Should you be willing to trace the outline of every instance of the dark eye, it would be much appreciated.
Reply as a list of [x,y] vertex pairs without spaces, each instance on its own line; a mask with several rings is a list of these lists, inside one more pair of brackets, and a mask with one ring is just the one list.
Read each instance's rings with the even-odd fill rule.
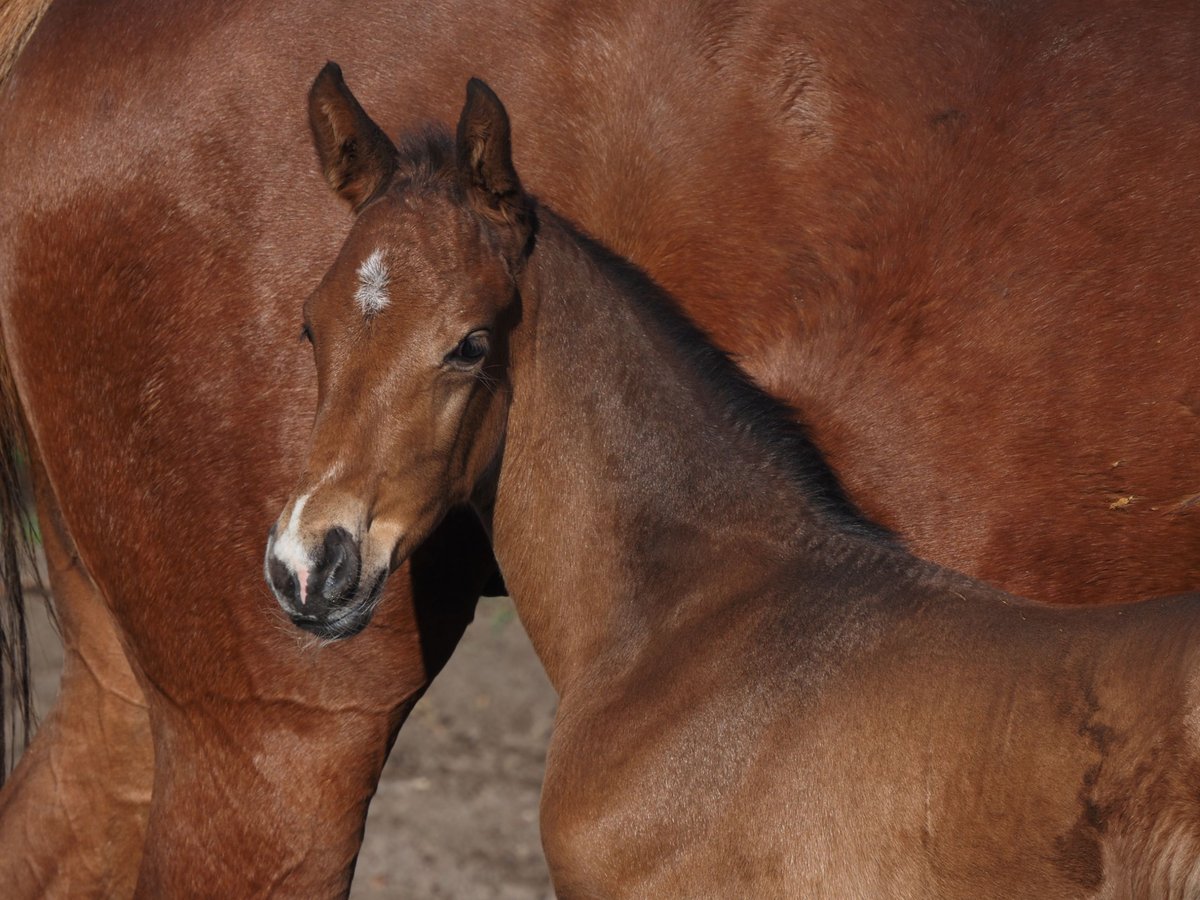
[[470,369],[478,365],[486,356],[490,348],[490,337],[487,331],[480,330],[470,334],[461,341],[446,357],[446,362],[452,366],[461,369]]
[[306,341],[311,344],[315,344],[313,333],[309,324],[306,321],[302,326],[300,333],[300,339]]

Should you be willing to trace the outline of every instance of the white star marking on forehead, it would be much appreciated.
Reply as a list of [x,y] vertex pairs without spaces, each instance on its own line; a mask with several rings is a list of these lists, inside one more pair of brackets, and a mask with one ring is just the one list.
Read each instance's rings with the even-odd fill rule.
[[360,265],[358,269],[359,285],[354,295],[364,316],[370,317],[377,314],[390,304],[390,300],[387,289],[390,281],[390,276],[385,260],[385,255],[383,249],[376,249]]

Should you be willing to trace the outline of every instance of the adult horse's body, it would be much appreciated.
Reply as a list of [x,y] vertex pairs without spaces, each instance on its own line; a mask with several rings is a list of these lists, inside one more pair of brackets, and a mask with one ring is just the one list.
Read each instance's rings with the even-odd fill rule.
[[[526,196],[511,164],[507,116],[487,86],[473,80],[455,139],[430,135],[394,147],[349,124],[360,113],[331,65],[313,86],[314,131],[328,177],[362,211],[333,266],[304,308],[321,390],[308,469],[267,547],[268,579],[285,611],[306,627],[325,631],[369,613],[386,572],[420,543],[447,510],[470,498],[490,525],[497,561],[560,700],[542,800],[543,839],[557,892],[564,897],[694,897],[1183,898],[1200,894],[1200,594],[1093,611],[1032,604],[903,552],[847,502],[807,436],[700,335],[653,284]],[[354,136],[354,156],[341,156],[330,135]],[[315,572],[306,596],[293,560]]]
[[525,3],[502,22],[486,3],[181,2],[177,0],[61,1],[51,7],[0,92],[0,295],[5,351],[35,452],[39,505],[69,657],[61,699],[2,798],[0,881],[16,896],[71,890],[120,895],[138,878],[141,835],[150,823],[140,875],[146,891],[330,893],[346,886],[366,805],[395,727],[457,638],[482,571],[426,592],[392,591],[374,626],[346,646],[298,647],[288,625],[263,634],[269,601],[258,578],[262,533],[292,482],[316,397],[307,350],[297,343],[296,299],[311,290],[350,222],[316,182],[301,102],[313,73],[327,57],[340,59],[387,130],[453,115],[465,77],[480,74],[502,91],[523,128],[516,155],[531,188],[659,279],[772,390],[802,407],[856,499],[924,555],[1046,600],[1098,602],[1178,590],[1198,582],[1197,294],[1196,4],[747,3]]

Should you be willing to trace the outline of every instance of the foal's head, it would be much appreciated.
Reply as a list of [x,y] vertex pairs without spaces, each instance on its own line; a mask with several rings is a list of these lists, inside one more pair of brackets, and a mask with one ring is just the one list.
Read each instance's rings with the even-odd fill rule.
[[305,304],[303,333],[312,344],[318,375],[318,408],[306,473],[272,530],[266,553],[266,578],[279,602],[295,623],[324,637],[347,637],[366,626],[387,576],[430,533],[451,505],[465,501],[500,449],[507,408],[506,332],[520,315],[515,282],[532,240],[534,212],[512,165],[508,116],[487,85],[472,79],[453,145],[447,138],[428,134],[397,149],[360,107],[334,64],[326,65],[310,90],[309,115],[319,160],[330,186],[350,204],[358,217],[331,270]]

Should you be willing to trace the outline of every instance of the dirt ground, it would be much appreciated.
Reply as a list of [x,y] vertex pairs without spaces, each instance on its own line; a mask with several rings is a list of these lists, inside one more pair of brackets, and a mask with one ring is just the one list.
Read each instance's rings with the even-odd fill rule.
[[[556,699],[507,598],[482,599],[475,621],[447,667],[414,711],[396,743],[372,805],[351,897],[355,900],[454,898],[461,900],[540,900],[553,896],[539,842],[537,812],[545,756]],[[62,648],[38,601],[31,613],[35,690],[39,709],[44,715],[57,693]]]

